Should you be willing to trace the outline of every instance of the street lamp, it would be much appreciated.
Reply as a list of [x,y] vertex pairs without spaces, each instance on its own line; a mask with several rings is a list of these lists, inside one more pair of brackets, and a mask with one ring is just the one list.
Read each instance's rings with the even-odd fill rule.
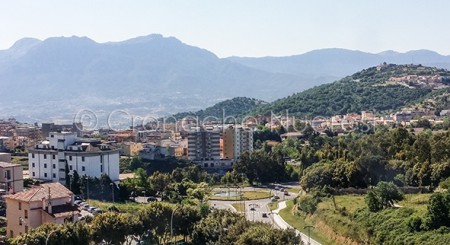
[[49,238],[52,234],[56,232],[58,230],[54,230],[52,231],[47,235],[45,244],[47,245],[48,243]]
[[89,199],[89,179],[86,175],[84,178],[86,182],[86,199]]
[[176,206],[172,211],[171,217],[170,224],[171,238],[173,242],[173,217],[175,212],[179,207],[180,206]]
[[309,226],[305,226],[304,229],[308,229],[308,245],[310,245],[311,244],[310,239],[311,239],[310,236],[310,229],[315,227],[313,226],[307,225]]
[[114,198],[115,200],[114,195],[114,183],[110,183],[111,188],[112,192],[112,198],[113,204],[115,202]]

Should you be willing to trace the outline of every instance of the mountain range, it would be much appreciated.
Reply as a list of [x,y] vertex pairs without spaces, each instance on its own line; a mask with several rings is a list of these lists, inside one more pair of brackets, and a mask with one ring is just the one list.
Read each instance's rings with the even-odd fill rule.
[[272,101],[315,86],[334,81],[344,76],[383,62],[394,63],[414,63],[445,68],[450,68],[450,57],[441,55],[431,51],[423,50],[400,53],[389,51],[376,54],[340,49],[326,49],[312,51],[304,54],[285,57],[266,57],[258,58],[238,57],[220,58],[208,50],[188,45],[175,38],[155,34],[117,42],[98,43],[86,37],[53,37],[42,41],[31,38],[25,38],[18,41],[9,49],[0,50],[0,112],[1,117],[14,116],[20,120],[44,122],[73,120],[75,114],[82,109],[93,110],[99,117],[104,118],[114,110],[122,110],[138,116],[162,116],[184,111],[195,111],[227,99],[239,96],[251,97],[266,101]]

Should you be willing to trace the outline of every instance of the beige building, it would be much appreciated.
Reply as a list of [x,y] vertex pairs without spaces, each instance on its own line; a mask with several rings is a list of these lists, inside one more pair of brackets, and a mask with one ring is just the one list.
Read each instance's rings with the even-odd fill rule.
[[7,162],[0,162],[0,190],[1,194],[9,193],[11,194],[19,192],[23,190],[23,169],[21,165],[19,164],[15,164]]
[[7,233],[7,238],[12,238],[27,232],[31,229],[35,228],[45,223],[52,223],[61,224],[67,221],[78,221],[80,212],[77,207],[73,204],[74,194],[60,183],[46,183],[12,195],[6,195],[5,198],[6,203]]
[[139,155],[139,151],[143,149],[143,145],[142,143],[126,142],[125,142],[120,145],[120,155],[128,156],[132,157],[138,155]]
[[228,126],[230,127],[225,128],[223,132],[222,139],[222,159],[235,160],[239,159],[241,154],[245,152],[253,152],[253,132],[251,129],[240,127],[232,126]]

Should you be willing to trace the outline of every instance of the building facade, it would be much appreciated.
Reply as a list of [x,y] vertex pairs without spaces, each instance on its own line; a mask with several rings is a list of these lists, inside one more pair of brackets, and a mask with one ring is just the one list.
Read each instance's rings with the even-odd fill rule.
[[37,145],[32,149],[29,150],[29,173],[31,178],[55,182],[65,182],[66,174],[66,168],[68,168],[69,174],[73,174],[75,170],[81,176],[100,177],[104,174],[108,175],[113,181],[119,180],[119,149],[103,143],[99,140],[95,139],[77,139],[77,132],[62,132],[60,133],[52,132],[47,140]]
[[222,158],[236,161],[240,158],[241,154],[245,152],[253,152],[253,132],[251,129],[243,128],[244,127],[229,126],[223,130],[223,134],[222,138],[223,142],[222,151]]
[[5,194],[7,193],[11,194],[19,192],[23,190],[23,169],[21,165],[19,164],[15,164],[7,162],[0,162],[0,194]]
[[220,130],[212,130],[198,129],[188,133],[188,160],[195,161],[209,161],[220,160]]
[[51,223],[62,224],[68,221],[78,221],[80,212],[73,202],[74,200],[74,194],[60,183],[48,183],[33,187],[33,188],[10,195],[4,196],[6,204],[7,232],[7,237],[12,238],[28,232],[29,230],[37,227],[45,223]]

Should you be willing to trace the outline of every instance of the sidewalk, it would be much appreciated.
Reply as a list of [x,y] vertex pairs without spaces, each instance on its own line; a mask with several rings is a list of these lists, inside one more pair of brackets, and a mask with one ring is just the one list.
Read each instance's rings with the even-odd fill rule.
[[[281,228],[284,229],[290,228],[295,229],[290,225],[279,215],[279,211],[280,211],[285,208],[286,208],[286,201],[283,201],[278,204],[278,208],[277,209],[272,211],[273,215],[274,222]],[[308,236],[304,234],[296,229],[295,228],[296,233],[300,236],[304,244],[307,245],[309,240]],[[310,241],[310,245],[321,245],[320,243],[316,241],[311,238]]]

